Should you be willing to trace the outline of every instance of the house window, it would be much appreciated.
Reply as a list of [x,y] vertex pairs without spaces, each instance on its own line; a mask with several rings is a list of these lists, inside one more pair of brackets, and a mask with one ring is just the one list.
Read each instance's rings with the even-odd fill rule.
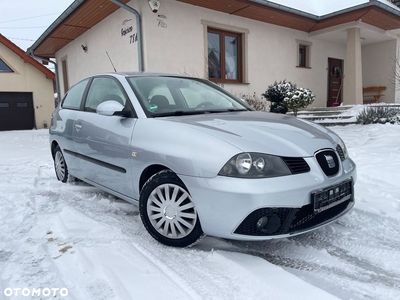
[[0,72],[13,72],[13,71],[1,58],[0,61]]
[[310,60],[310,51],[312,43],[309,42],[296,40],[297,44],[297,67],[309,68],[311,67]]
[[68,75],[67,63],[67,59],[63,59],[62,62],[62,68],[63,80],[64,90],[64,94],[66,94],[69,88]]
[[208,59],[208,76],[210,80],[218,82],[242,82],[242,34],[240,33],[230,32],[212,28],[208,28],[207,31]]
[[299,59],[298,66],[301,67],[306,67],[306,58],[307,46],[303,45],[299,45]]

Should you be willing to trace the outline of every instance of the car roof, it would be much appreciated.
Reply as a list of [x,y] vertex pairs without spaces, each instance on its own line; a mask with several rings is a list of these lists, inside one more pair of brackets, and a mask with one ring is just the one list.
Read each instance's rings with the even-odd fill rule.
[[118,75],[126,77],[131,76],[150,77],[162,76],[179,77],[186,77],[190,78],[193,76],[190,76],[183,74],[162,73],[153,72],[107,72],[109,73],[105,73],[93,75],[93,76],[106,75],[112,75],[116,76]]

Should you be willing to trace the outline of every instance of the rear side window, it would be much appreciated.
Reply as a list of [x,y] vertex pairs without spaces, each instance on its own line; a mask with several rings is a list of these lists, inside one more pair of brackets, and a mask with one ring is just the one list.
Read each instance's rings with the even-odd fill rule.
[[62,106],[64,108],[74,109],[78,109],[80,108],[84,92],[88,83],[89,79],[86,79],[82,81],[73,86],[68,92],[65,98],[64,99]]

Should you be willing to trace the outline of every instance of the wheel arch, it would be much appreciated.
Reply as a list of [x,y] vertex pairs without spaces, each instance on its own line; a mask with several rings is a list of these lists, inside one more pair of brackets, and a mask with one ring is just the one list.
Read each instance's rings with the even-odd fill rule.
[[159,164],[153,164],[155,165],[151,165],[145,168],[141,174],[139,181],[139,191],[141,192],[144,185],[150,177],[151,177],[155,174],[163,170],[169,170],[173,171],[171,169],[163,165]]
[[51,152],[53,160],[55,156],[55,150],[58,145],[59,147],[59,145],[56,141],[52,141],[51,146]]

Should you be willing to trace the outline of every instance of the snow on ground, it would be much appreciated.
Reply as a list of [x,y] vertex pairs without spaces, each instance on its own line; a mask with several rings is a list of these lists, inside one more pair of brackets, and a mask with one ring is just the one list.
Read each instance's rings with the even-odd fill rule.
[[42,299],[42,297],[5,296],[3,292],[6,288],[68,288],[68,297],[57,295],[54,299],[202,299],[345,299],[400,299],[400,125],[351,125],[333,128],[345,141],[358,167],[355,208],[338,222],[308,234],[287,239],[259,242],[237,242],[207,237],[194,247],[187,249],[174,249],[158,244],[147,233],[141,223],[137,208],[98,189],[81,183],[62,184],[56,180],[48,144],[48,132],[44,130],[28,131],[0,132],[0,299]]

